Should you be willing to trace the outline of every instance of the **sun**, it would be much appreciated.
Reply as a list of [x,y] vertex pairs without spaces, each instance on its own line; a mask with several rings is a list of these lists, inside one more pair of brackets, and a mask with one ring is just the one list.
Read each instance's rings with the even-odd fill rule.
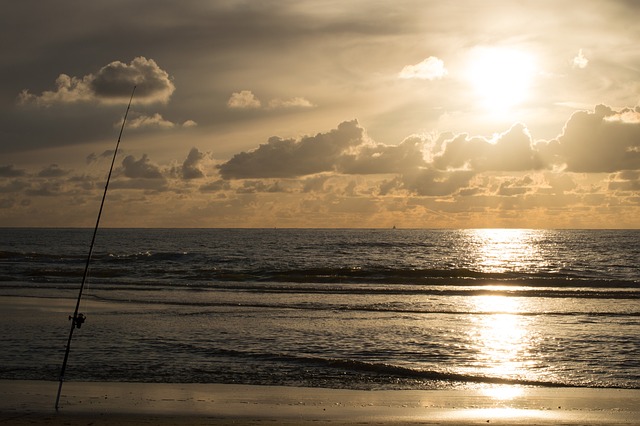
[[475,48],[471,53],[468,62],[466,76],[478,105],[489,112],[496,113],[504,113],[526,101],[531,96],[531,88],[535,72],[534,57],[526,51],[512,48],[496,47]]

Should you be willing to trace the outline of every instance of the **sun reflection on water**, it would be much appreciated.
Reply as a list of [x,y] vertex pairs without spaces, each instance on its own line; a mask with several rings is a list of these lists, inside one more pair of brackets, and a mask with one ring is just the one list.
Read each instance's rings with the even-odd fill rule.
[[473,298],[476,312],[486,313],[474,317],[470,337],[477,354],[477,365],[481,374],[493,377],[520,378],[525,374],[526,361],[530,346],[530,339],[527,327],[521,316],[516,314],[521,310],[518,298],[513,297],[488,295],[490,296],[478,296]]
[[500,273],[508,271],[525,271],[541,260],[537,241],[540,236],[539,231],[523,229],[475,229],[468,231],[470,260],[474,263],[473,267],[477,268],[483,272],[492,273]]
[[[520,314],[525,311],[526,302],[523,298],[496,293],[504,288],[490,285],[482,287],[488,294],[470,297],[470,310],[477,313],[473,316],[469,331],[470,344],[476,355],[473,372],[482,376],[527,380],[531,378],[532,362],[533,338],[529,325],[531,318]],[[536,242],[539,237],[535,230],[507,229],[479,229],[469,231],[470,246],[469,251],[475,268],[488,273],[501,273],[509,271],[527,271],[540,256]]]

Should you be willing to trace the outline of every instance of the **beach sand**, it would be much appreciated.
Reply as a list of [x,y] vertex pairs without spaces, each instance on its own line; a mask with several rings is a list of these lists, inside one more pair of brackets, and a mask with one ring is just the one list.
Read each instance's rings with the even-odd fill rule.
[[210,384],[176,384],[69,382],[64,384],[58,413],[54,408],[57,383],[32,381],[0,381],[0,425],[23,425],[46,424],[71,426],[80,425],[297,425],[370,425],[403,424],[438,425],[518,424],[537,425],[640,425],[640,390],[568,388],[537,388],[496,386],[473,390],[455,390],[363,391],[286,387]]

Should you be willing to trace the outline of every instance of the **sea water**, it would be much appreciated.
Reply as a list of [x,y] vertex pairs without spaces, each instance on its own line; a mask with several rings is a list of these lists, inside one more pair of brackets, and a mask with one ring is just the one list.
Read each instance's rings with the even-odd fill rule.
[[[640,230],[551,230],[489,229],[467,230],[338,229],[101,229],[98,233],[80,308],[88,320],[74,332],[65,380],[224,383],[303,386],[360,389],[430,389],[491,384],[640,388]],[[0,300],[5,311],[1,318],[0,379],[57,380],[88,253],[93,229],[5,229],[0,229]]]

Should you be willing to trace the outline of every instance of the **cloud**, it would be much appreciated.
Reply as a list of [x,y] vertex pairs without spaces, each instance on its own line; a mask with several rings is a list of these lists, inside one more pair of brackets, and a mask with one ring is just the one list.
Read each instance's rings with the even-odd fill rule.
[[19,98],[20,103],[35,103],[39,105],[48,106],[58,103],[95,102],[108,103],[119,103],[128,102],[134,86],[136,85],[135,102],[139,104],[167,103],[175,88],[168,73],[160,68],[154,60],[143,57],[135,57],[129,65],[119,61],[115,61],[103,67],[96,74],[89,74],[82,77],[73,77],[66,74],[60,74],[55,83],[57,89],[50,91],[45,91],[38,95],[31,94],[26,88],[20,93]]
[[31,184],[25,179],[13,179],[4,184],[5,185],[0,184],[0,193],[16,193],[30,187]]
[[101,158],[112,158],[114,154],[114,150],[106,150],[102,153],[98,155],[94,153],[88,154],[85,160],[88,165],[97,161]]
[[606,105],[597,105],[593,112],[581,111],[574,113],[565,125],[562,134],[555,140],[548,143],[544,148],[546,155],[566,164],[566,171],[586,173],[601,173],[640,169],[640,108],[615,111]]
[[61,177],[66,175],[70,172],[59,168],[60,167],[56,164],[51,164],[51,165],[45,168],[38,173],[38,177],[48,177],[46,178],[55,177]]
[[187,157],[184,161],[180,170],[180,176],[184,179],[188,180],[192,179],[196,179],[205,177],[205,174],[202,169],[202,163],[204,159],[208,158],[208,154],[202,153],[198,149],[194,147],[190,151]]
[[[399,184],[399,188],[408,190],[421,196],[449,196],[468,186],[470,181],[473,177],[474,173],[470,171],[443,171],[431,169],[419,169],[402,175],[397,181]],[[386,191],[390,190],[387,186]]]
[[[261,101],[249,90],[244,90],[242,91],[233,93],[227,102],[227,106],[232,109],[260,109],[263,105]],[[269,101],[265,109],[276,109],[299,108],[310,108],[314,107],[314,104],[308,100],[302,97],[293,97],[295,98],[286,99],[276,98]]]
[[500,183],[497,193],[497,195],[511,197],[525,194],[531,190],[531,186],[535,182],[528,176],[521,179],[508,179]]
[[507,131],[490,140],[480,137],[469,138],[465,133],[445,141],[442,151],[434,156],[434,166],[439,170],[456,169],[465,169],[477,172],[492,171],[516,171],[533,170],[543,168],[544,164],[540,156],[534,148],[529,132],[523,124],[516,124]]
[[285,108],[311,108],[314,106],[311,102],[304,98],[300,97],[295,97],[290,99],[274,99],[269,101],[268,108],[272,109]]
[[15,200],[14,199],[0,198],[0,209],[9,209],[13,208],[15,204]]
[[[144,115],[140,115],[128,121],[127,127],[134,129],[138,129],[142,128],[151,127],[165,129],[175,128],[176,124],[163,118],[161,114],[156,113],[151,116]],[[121,122],[114,124],[114,127],[121,127]]]
[[370,174],[401,173],[407,170],[425,166],[424,153],[425,140],[417,136],[413,136],[402,141],[399,145],[367,144],[362,145],[352,154],[348,153],[344,155],[339,164],[339,170],[344,173],[355,174]]
[[29,196],[46,197],[50,197],[57,196],[63,193],[62,188],[61,182],[54,181],[52,182],[43,182],[38,185],[34,188],[29,188],[25,190],[25,194]]
[[608,187],[609,190],[618,191],[640,192],[640,170],[635,171],[625,171],[617,173],[611,176]]
[[134,156],[130,155],[123,159],[122,164],[125,176],[131,178],[156,179],[162,179],[163,177],[159,167],[151,162],[145,153],[139,160],[136,160]]
[[585,56],[582,49],[580,49],[576,57],[573,58],[573,62],[572,63],[574,68],[577,68],[582,69],[586,68],[589,62],[589,61]]
[[261,107],[261,103],[250,90],[244,90],[243,91],[232,93],[232,94],[227,103],[227,107],[234,109],[255,109]]
[[17,169],[12,165],[4,165],[0,166],[0,177],[18,177],[25,176],[27,172],[23,169]]
[[218,179],[218,180],[210,182],[199,187],[200,192],[217,192],[231,189],[231,184],[226,180]]
[[[166,119],[159,113],[155,113],[151,115],[147,115],[138,113],[133,113],[131,118],[127,121],[127,127],[131,129],[141,129],[146,128],[165,129],[165,130],[178,127],[191,128],[198,126],[196,122],[192,120],[185,120],[182,124],[176,123]],[[112,125],[116,128],[120,128],[122,124],[122,119]]]
[[329,180],[331,176],[327,174],[322,175],[317,175],[307,178],[302,181],[303,185],[302,192],[322,192],[325,188],[325,183]]
[[339,127],[327,133],[320,133],[315,136],[304,137],[299,140],[271,137],[267,143],[252,151],[237,154],[228,161],[218,166],[221,176],[225,179],[274,178],[295,177],[330,171],[335,171],[342,155],[348,150],[363,144],[365,140],[364,128],[360,127],[357,120],[340,123]]
[[288,192],[283,188],[279,182],[267,182],[256,180],[250,180],[242,182],[242,186],[237,189],[237,192],[242,194],[265,193],[275,193]]
[[442,60],[433,56],[431,56],[417,64],[405,66],[399,73],[398,77],[402,79],[412,79],[433,80],[443,78],[447,73],[447,71]]
[[572,191],[576,189],[578,185],[571,176],[565,173],[554,173],[546,176],[546,181],[549,186],[548,190],[543,191],[548,192],[555,194],[563,194]]

